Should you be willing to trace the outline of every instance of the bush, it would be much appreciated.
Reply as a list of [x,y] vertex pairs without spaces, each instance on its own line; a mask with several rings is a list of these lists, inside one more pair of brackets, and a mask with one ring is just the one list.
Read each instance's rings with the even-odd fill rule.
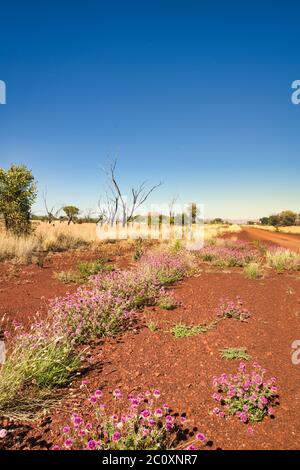
[[267,381],[264,377],[266,370],[254,362],[252,372],[247,374],[245,364],[241,363],[236,374],[223,374],[219,377],[214,376],[213,381],[213,386],[216,391],[212,396],[220,405],[224,407],[224,412],[218,406],[212,411],[221,417],[225,417],[226,414],[237,416],[243,423],[261,421],[266,415],[273,415],[273,407],[277,394],[277,387],[274,385],[277,380],[273,377]]
[[71,271],[66,271],[56,272],[54,273],[54,277],[61,282],[65,284],[69,284],[74,283],[79,284],[83,282],[83,280],[82,276],[78,273],[70,270]]
[[159,299],[158,304],[159,307],[166,310],[172,310],[176,308],[177,307],[177,303],[175,299],[175,298],[170,295],[164,295]]
[[277,271],[282,272],[286,270],[290,270],[295,271],[300,270],[300,255],[294,252],[287,249],[281,248],[276,248],[267,251],[266,256],[267,265],[270,267],[275,268]]
[[245,321],[250,318],[250,312],[246,309],[243,307],[243,303],[238,295],[235,300],[221,300],[220,306],[217,309],[216,314],[218,318],[223,319],[228,318],[232,318],[241,321]]
[[182,279],[190,273],[191,273],[194,268],[193,259],[186,251],[182,251],[175,254],[168,252],[154,252],[144,255],[141,260],[141,263],[145,268],[154,273],[158,281],[162,285],[170,285]]
[[39,240],[34,237],[30,236],[26,237],[17,237],[11,234],[7,233],[1,233],[0,240],[0,261],[8,260],[12,259],[18,262],[23,263],[28,263],[32,261],[33,254],[40,249],[40,244]]
[[207,246],[199,251],[198,256],[204,261],[213,262],[214,265],[222,267],[242,267],[246,265],[251,262],[259,262],[259,255],[257,251],[253,249],[250,245],[242,242],[231,242],[227,241],[214,245]]
[[[186,417],[177,418],[169,414],[169,405],[160,405],[159,400],[160,394],[159,390],[149,391],[137,394],[130,394],[124,398],[122,392],[118,389],[113,391],[115,405],[112,413],[106,412],[106,407],[102,400],[102,390],[97,390],[88,398],[92,408],[91,419],[87,423],[79,413],[72,413],[69,423],[62,429],[62,445],[64,449],[101,450],[153,450],[172,449],[179,441],[179,437],[183,432],[183,425],[186,421]],[[200,445],[206,442],[204,434],[198,433],[196,439]],[[59,450],[61,446],[57,444],[53,446],[53,450]],[[188,446],[191,451],[196,446]],[[87,387],[85,380],[82,386]]]
[[261,277],[262,277],[261,267],[259,263],[255,262],[252,262],[250,263],[244,267],[244,273],[248,279],[257,279]]
[[82,238],[78,237],[68,234],[61,233],[56,237],[45,240],[44,245],[46,250],[49,251],[63,252],[71,249],[75,249],[87,246],[88,242]]
[[225,349],[221,350],[221,358],[228,360],[248,360],[252,357],[248,354],[247,353],[246,348],[223,348]]
[[[68,342],[63,338],[47,336],[47,327],[44,326],[40,331],[40,327],[34,328],[27,334],[23,333],[16,337],[12,348],[9,352],[5,364],[1,367],[0,374],[0,414],[6,415],[10,409],[18,408],[19,411],[25,410],[28,412],[32,411],[37,401],[37,398],[41,397],[41,401],[40,405],[42,405],[45,392],[53,388],[62,386],[69,382],[80,363],[78,355],[76,355]],[[23,390],[25,386],[29,387],[33,391],[33,396]]]
[[107,258],[100,258],[95,261],[85,262],[80,262],[78,265],[78,269],[83,277],[87,278],[100,272],[107,271],[111,271],[114,269],[113,266],[107,264],[108,260]]

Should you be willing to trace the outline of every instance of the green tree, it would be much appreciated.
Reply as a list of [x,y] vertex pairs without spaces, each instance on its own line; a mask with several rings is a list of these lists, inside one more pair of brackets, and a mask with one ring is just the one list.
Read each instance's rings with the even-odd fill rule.
[[77,215],[79,214],[79,208],[75,207],[77,206],[68,205],[70,206],[65,206],[64,205],[63,210],[65,212],[68,222],[68,224],[69,226],[71,222],[75,223]]
[[36,184],[32,172],[23,165],[16,165],[14,164],[7,170],[0,168],[0,213],[2,213],[4,220],[6,229],[18,236],[28,234],[31,229],[31,224],[30,220],[31,212],[31,208],[36,198],[37,192]]
[[290,210],[287,210],[283,211],[279,214],[280,220],[282,226],[292,226],[296,224],[297,216],[297,214]]

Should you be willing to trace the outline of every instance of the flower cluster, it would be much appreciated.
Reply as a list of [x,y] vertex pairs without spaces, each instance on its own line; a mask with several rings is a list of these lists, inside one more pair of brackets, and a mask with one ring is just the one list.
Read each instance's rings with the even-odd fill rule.
[[251,315],[248,309],[243,307],[243,303],[240,297],[238,295],[235,300],[221,300],[220,304],[216,311],[216,314],[219,319],[232,318],[241,321],[245,321],[249,319]]
[[[73,413],[70,418],[70,422],[62,429],[63,439],[62,448],[67,449],[112,450],[137,450],[160,449],[169,449],[176,445],[177,434],[187,419],[183,416],[179,419],[170,414],[170,408],[168,404],[160,404],[160,390],[155,390],[137,394],[131,393],[125,397],[120,389],[113,390],[114,406],[111,412],[103,401],[103,394],[101,390],[96,390],[93,394],[88,396],[88,400],[92,409],[88,420],[78,413]],[[200,433],[195,437],[203,444],[206,440],[204,435]],[[88,382],[84,380],[82,386],[88,392]],[[57,444],[51,449],[58,450],[62,447]]]
[[154,273],[158,281],[163,285],[169,285],[182,279],[193,269],[193,261],[191,256],[185,251],[174,253],[166,251],[156,251],[158,252],[153,252],[143,255],[141,259],[141,265],[147,267],[147,269]]
[[240,241],[235,241],[234,243],[229,241],[225,241],[225,242],[210,246],[207,246],[200,250],[199,257],[204,261],[213,262],[214,265],[224,267],[242,267],[246,265],[251,262],[259,262],[259,255],[258,251],[254,249],[247,243]]
[[145,254],[135,270],[117,270],[112,272],[95,275],[90,278],[89,288],[80,288],[74,293],[53,300],[50,304],[50,311],[56,331],[62,331],[76,342],[83,343],[92,338],[113,334],[125,328],[133,317],[133,313],[142,307],[154,305],[167,296],[164,285],[180,279],[186,274],[189,266],[187,257],[166,253]]
[[273,407],[277,394],[277,387],[275,386],[276,378],[272,377],[266,381],[265,376],[266,370],[256,363],[253,363],[253,370],[249,373],[246,372],[246,367],[244,363],[240,363],[237,373],[233,375],[224,373],[219,377],[213,376],[213,385],[215,392],[211,397],[218,402],[219,406],[214,408],[212,412],[221,417],[228,415],[235,415],[244,423],[261,421],[266,415],[274,415]]

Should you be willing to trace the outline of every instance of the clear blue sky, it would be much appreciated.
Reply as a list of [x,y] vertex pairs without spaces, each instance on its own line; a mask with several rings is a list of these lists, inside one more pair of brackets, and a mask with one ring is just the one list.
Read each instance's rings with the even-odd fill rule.
[[[163,179],[164,185],[153,197],[153,202],[166,201],[178,193],[184,201],[195,200],[205,204],[206,217],[253,218],[288,208],[300,211],[300,107],[291,104],[291,82],[300,78],[300,7],[297,1],[163,1],[66,0],[22,1],[10,0],[1,4],[0,49],[0,78],[7,84],[7,105],[0,105],[0,165],[6,167],[13,163],[23,163],[31,168],[38,181],[40,193],[47,187],[49,204],[74,203],[83,209],[95,207],[104,184],[101,168],[110,156],[119,155],[119,173],[125,192],[130,184],[146,179],[153,184]],[[40,195],[34,211],[42,212],[43,206]]]

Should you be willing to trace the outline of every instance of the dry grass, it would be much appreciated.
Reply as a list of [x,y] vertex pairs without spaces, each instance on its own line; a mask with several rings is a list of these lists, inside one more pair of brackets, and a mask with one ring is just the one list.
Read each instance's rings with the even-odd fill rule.
[[[0,261],[10,259],[22,263],[27,263],[31,262],[34,255],[39,252],[56,251],[64,251],[88,246],[92,248],[104,243],[111,243],[113,248],[116,231],[103,229],[100,233],[96,231],[97,227],[95,223],[71,224],[56,222],[49,224],[45,222],[33,221],[34,232],[31,236],[18,238],[5,232],[4,228],[0,226]],[[161,230],[152,230],[145,233],[141,233],[141,227],[137,225],[129,229],[125,235],[129,236],[129,240],[118,240],[113,251],[119,251],[122,245],[132,246],[133,241],[141,236],[162,241],[172,240],[181,237],[182,231],[180,227],[174,229],[174,227],[163,226]],[[227,232],[238,232],[242,229],[237,225],[225,225],[206,224],[198,229],[201,231],[196,233],[199,239],[203,238],[205,242],[209,241]],[[195,234],[196,228],[192,228]],[[185,237],[185,233],[183,233],[183,241]]]
[[260,225],[256,224],[258,225],[251,225],[250,227],[258,228],[261,229],[273,232],[277,232],[291,234],[300,234],[300,226],[283,226],[277,227],[264,225]]

